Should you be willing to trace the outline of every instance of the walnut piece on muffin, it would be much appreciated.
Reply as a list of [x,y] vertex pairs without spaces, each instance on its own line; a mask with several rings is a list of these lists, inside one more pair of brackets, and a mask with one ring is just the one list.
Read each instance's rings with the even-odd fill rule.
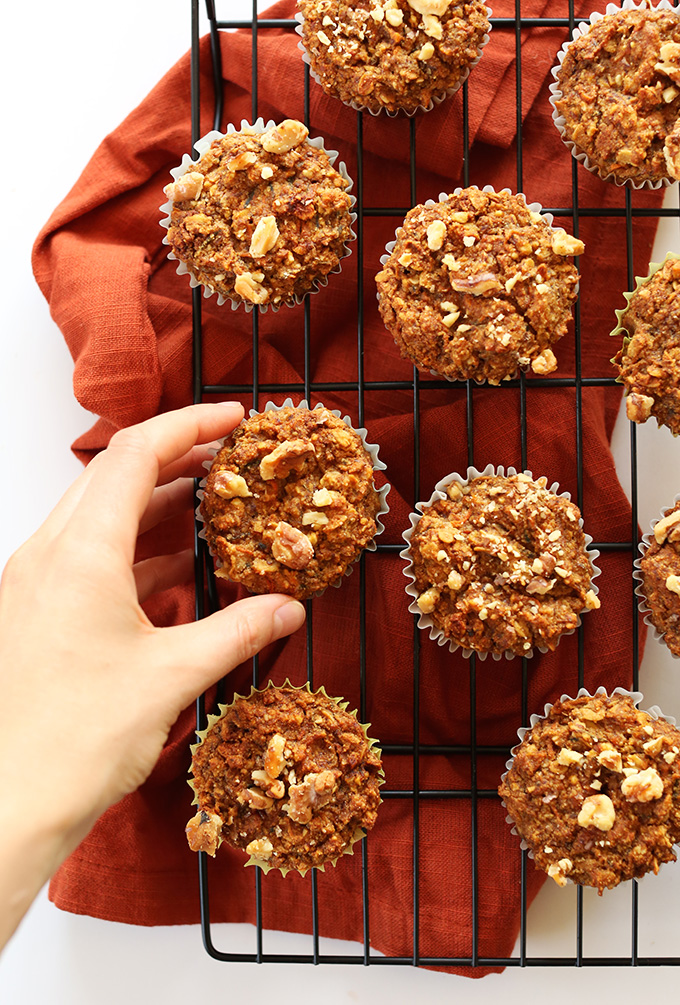
[[619,371],[618,379],[626,388],[626,409],[628,418],[637,423],[644,422],[653,414],[659,426],[666,425],[674,435],[680,434],[680,258],[670,257],[630,295],[626,309],[619,313],[619,327],[627,333],[622,346],[612,361]]
[[534,481],[527,474],[478,476],[464,484],[455,480],[448,485],[447,498],[426,506],[411,535],[408,556],[412,559],[418,610],[430,617],[435,628],[460,647],[482,653],[526,655],[535,647],[554,650],[562,634],[577,628],[580,612],[601,606],[592,586],[593,567],[588,554],[578,508],[570,501],[547,490],[545,477]]
[[554,101],[555,110],[564,118],[564,139],[573,143],[579,153],[585,153],[590,165],[604,178],[611,176],[618,182],[651,183],[680,177],[680,137],[677,130],[680,113],[680,19],[676,11],[627,9],[605,15],[569,45],[556,79],[562,93]]
[[521,367],[542,376],[555,370],[558,364],[551,347],[566,333],[578,287],[578,274],[570,257],[583,253],[583,243],[529,209],[523,197],[506,191],[495,193],[472,187],[451,195],[443,202],[413,207],[396,233],[396,244],[376,278],[381,316],[401,352],[423,370],[431,370],[451,380],[473,379],[496,384],[515,376]]
[[376,112],[414,111],[421,106],[427,108],[434,98],[457,89],[466,78],[472,65],[478,58],[490,25],[486,4],[479,0],[359,0],[356,4],[342,0],[298,0],[298,7],[304,18],[301,33],[311,66],[325,91],[343,101]]
[[656,719],[637,708],[629,694],[600,694],[555,702],[546,717],[541,719],[526,733],[498,790],[519,833],[533,853],[535,864],[563,887],[569,878],[578,884],[596,887],[600,894],[623,881],[659,869],[660,864],[677,859],[672,847],[680,838],[680,732],[663,718]]
[[251,855],[250,864],[302,872],[334,862],[374,825],[380,800],[379,792],[382,776],[380,752],[344,702],[328,697],[323,689],[314,693],[304,688],[295,688],[287,684],[252,692],[248,698],[238,696],[209,727],[200,743],[192,749],[192,784],[199,810],[186,826],[190,848],[213,855],[222,841]]
[[308,129],[296,120],[285,120],[261,133],[249,127],[217,138],[192,168],[164,189],[172,204],[167,240],[173,252],[201,284],[231,300],[256,305],[277,305],[296,302],[338,266],[351,236],[350,198],[346,191],[350,183],[331,164],[327,153],[308,142]]
[[640,567],[642,575],[642,588],[653,625],[662,636],[664,642],[675,656],[680,657],[680,500],[672,507],[664,511],[662,518],[655,523],[650,543],[640,560]]
[[373,462],[359,434],[327,409],[285,407],[256,414],[243,421],[225,441],[209,472],[201,505],[205,534],[212,554],[221,564],[216,574],[244,585],[254,593],[281,592],[302,600],[338,581],[376,534],[381,498],[373,483]]

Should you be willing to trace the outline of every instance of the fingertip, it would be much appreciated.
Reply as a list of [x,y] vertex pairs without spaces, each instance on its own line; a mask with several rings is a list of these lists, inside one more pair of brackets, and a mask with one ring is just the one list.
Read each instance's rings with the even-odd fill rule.
[[306,617],[306,611],[304,606],[298,601],[292,599],[288,599],[274,612],[273,621],[274,632],[272,641],[288,636],[295,632],[304,624]]

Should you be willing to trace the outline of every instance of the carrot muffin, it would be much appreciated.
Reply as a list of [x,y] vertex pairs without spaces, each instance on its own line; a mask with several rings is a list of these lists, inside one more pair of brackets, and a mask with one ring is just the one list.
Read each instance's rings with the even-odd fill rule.
[[383,110],[393,113],[401,109],[410,112],[431,106],[432,101],[458,89],[479,57],[490,27],[487,8],[483,0],[358,0],[357,4],[342,0],[298,0],[298,7],[304,18],[300,31],[312,71],[325,91],[343,101],[376,113]]
[[623,346],[612,360],[619,372],[618,380],[626,387],[626,410],[628,418],[637,423],[644,422],[653,414],[658,424],[667,426],[675,436],[680,433],[680,258],[670,255],[663,264],[631,294],[627,295],[628,306],[618,313],[619,325],[613,334],[624,333]]
[[427,617],[424,625],[464,649],[482,653],[530,655],[534,645],[545,650],[555,650],[561,635],[578,627],[580,611],[601,606],[591,583],[594,573],[576,505],[546,489],[546,478],[533,479],[527,474],[483,475],[464,483],[455,479],[448,484],[445,497],[425,506],[411,533],[407,555],[412,562],[413,587],[409,590],[416,598],[414,609]]
[[516,375],[518,367],[542,375],[555,371],[557,362],[551,347],[566,333],[578,287],[578,275],[570,256],[582,254],[585,245],[561,229],[554,228],[526,204],[524,197],[505,190],[497,193],[472,187],[458,191],[439,202],[415,206],[397,231],[394,247],[376,278],[381,316],[401,352],[423,370],[432,370],[450,380],[472,379],[497,384]]
[[215,138],[203,156],[164,190],[172,203],[167,241],[173,252],[200,284],[232,301],[256,305],[276,305],[295,302],[339,267],[340,260],[348,253],[345,246],[352,237],[348,179],[333,167],[326,151],[308,141],[308,129],[296,120],[288,119],[262,132],[250,127]]
[[199,809],[186,828],[190,848],[214,855],[222,841],[252,856],[248,864],[304,873],[310,868],[333,863],[374,825],[380,800],[379,789],[382,778],[380,751],[342,701],[328,697],[323,688],[312,694],[308,688],[294,688],[287,682],[282,688],[253,689],[248,699],[238,695],[230,706],[220,706],[222,714],[213,718],[200,743],[192,748],[192,786]]
[[677,859],[672,845],[680,840],[680,732],[663,718],[656,719],[637,708],[629,694],[606,695],[600,692],[593,697],[586,695],[559,701],[526,733],[498,790],[518,831],[531,850],[537,867],[543,870],[563,887],[569,878],[578,884],[596,887],[600,894],[625,880],[658,871],[660,864]]
[[663,517],[653,526],[653,536],[639,563],[642,579],[642,592],[649,610],[652,623],[674,655],[680,657],[680,499],[674,506],[664,512]]
[[284,407],[255,414],[242,422],[224,442],[209,471],[201,506],[205,535],[211,551],[221,565],[216,575],[241,583],[254,593],[281,592],[302,600],[338,581],[382,527],[376,518],[387,509],[373,483],[373,461],[360,435],[328,409]]
[[618,183],[630,182],[636,185],[680,178],[680,19],[676,11],[625,9],[603,16],[567,45],[561,67],[555,71],[556,83],[552,100],[557,116],[556,123],[567,145],[573,146],[575,155],[588,158],[585,165],[605,178],[612,176]]

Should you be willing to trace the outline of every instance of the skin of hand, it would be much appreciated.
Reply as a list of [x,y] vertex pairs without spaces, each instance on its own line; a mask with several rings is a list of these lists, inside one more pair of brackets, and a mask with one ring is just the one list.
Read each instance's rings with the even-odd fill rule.
[[153,627],[140,605],[147,597],[192,577],[193,552],[162,556],[134,564],[137,535],[194,505],[192,476],[202,475],[209,443],[228,434],[244,416],[240,403],[194,405],[119,431],[70,488],[42,526],[9,560],[0,585],[0,947],[9,938],[39,889],[69,853],[74,850],[106,808],[137,788],[150,775],[178,713],[215,681],[268,644],[297,630],[305,620],[304,606],[280,594],[243,599],[197,623],[164,628]]

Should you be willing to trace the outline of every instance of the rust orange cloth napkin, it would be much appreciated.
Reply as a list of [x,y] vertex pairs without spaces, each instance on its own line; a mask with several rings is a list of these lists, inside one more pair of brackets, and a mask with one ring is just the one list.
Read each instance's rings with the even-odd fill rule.
[[[73,447],[84,461],[105,446],[114,429],[191,402],[191,301],[188,281],[167,258],[158,217],[170,171],[190,149],[190,66],[187,54],[103,144],[37,239],[34,272],[74,357],[74,389],[81,404],[101,418]],[[186,845],[184,825],[192,813],[186,776],[195,721],[193,708],[181,715],[153,775],[141,789],[111,809],[54,877],[50,896],[62,909],[142,925],[196,922],[199,916],[197,861]],[[387,798],[368,842],[370,935],[373,947],[392,956],[414,954],[414,881],[419,889],[418,952],[421,957],[470,958],[473,932],[470,799],[429,797],[419,800],[419,868],[413,880],[413,800]],[[416,499],[427,499],[439,477],[468,466],[465,392],[433,389],[421,378],[420,483],[414,485],[412,391],[366,389],[365,423],[387,466],[391,509],[382,541],[399,542]],[[414,738],[413,617],[408,614],[401,560],[394,553],[366,556],[367,718],[384,745],[410,745]],[[412,757],[398,752],[385,755],[387,789],[464,789],[470,786],[470,758],[428,753],[428,745],[467,745],[470,740],[470,663],[420,635],[420,777],[414,780]],[[515,32],[498,26],[469,80],[470,183],[518,189]],[[547,86],[566,29],[536,27],[521,34],[523,191],[548,209],[572,206],[572,160],[552,124]],[[609,333],[627,281],[623,216],[582,215],[581,376],[611,377]],[[520,854],[497,796],[479,796],[477,894],[479,958],[496,959],[510,955],[519,925]],[[631,540],[631,512],[615,475],[609,442],[620,398],[619,389],[594,385],[583,387],[583,508],[586,530],[599,542]],[[599,558],[601,610],[588,614],[584,623],[586,685],[631,685],[631,552],[611,549]],[[359,576],[357,572],[313,603],[313,683],[359,704]],[[352,255],[311,302],[311,380],[321,382],[353,381],[357,376],[357,245]],[[575,495],[577,490],[575,392],[568,387],[537,388],[527,379],[528,468]],[[409,121],[363,115],[363,195],[365,206],[409,206]],[[418,201],[463,184],[462,92],[415,120]],[[411,380],[412,372],[378,319],[373,278],[398,217],[364,219],[364,374],[366,381]],[[259,114],[267,118],[302,117],[304,72],[296,34],[264,28],[258,38]],[[521,660],[477,662],[475,704],[478,744],[512,746],[521,720]],[[249,384],[252,377],[252,317],[203,300],[205,384]],[[520,401],[518,389],[474,387],[474,464],[520,465]],[[355,854],[317,877],[320,935],[362,939],[361,859]],[[303,307],[260,316],[259,377],[263,384],[303,382]],[[255,921],[254,874],[242,867],[243,855],[223,847],[209,870],[213,921]],[[309,933],[312,922],[310,877],[270,875],[263,880],[264,926]],[[529,663],[528,712],[578,687],[577,638],[564,638],[555,653],[535,656]],[[311,133],[322,135],[357,177],[357,115],[311,83]],[[221,34],[226,124],[251,116],[251,46],[249,33]],[[262,653],[261,680],[306,679],[305,633]],[[193,587],[187,586],[156,597],[147,609],[158,625],[187,621],[193,618]],[[624,192],[577,167],[580,208],[623,208]],[[139,552],[184,547],[191,540],[190,517],[144,539]],[[656,226],[653,217],[634,218],[635,270],[645,272]],[[202,133],[213,127],[208,38],[201,40]],[[476,769],[479,789],[495,790],[506,757],[480,753]],[[558,344],[559,376],[573,377],[577,363],[573,331]],[[358,420],[357,394],[323,394],[323,402]],[[227,694],[249,690],[251,667],[240,667],[227,681]],[[522,15],[565,14],[556,3],[522,3]],[[634,207],[657,207],[660,194],[635,192]],[[528,863],[528,897],[533,898],[542,879]],[[495,16],[514,17],[514,3],[495,2]],[[291,17],[294,4],[284,0],[268,16]],[[490,968],[459,971],[478,977]],[[227,586],[224,603],[239,594]]]

